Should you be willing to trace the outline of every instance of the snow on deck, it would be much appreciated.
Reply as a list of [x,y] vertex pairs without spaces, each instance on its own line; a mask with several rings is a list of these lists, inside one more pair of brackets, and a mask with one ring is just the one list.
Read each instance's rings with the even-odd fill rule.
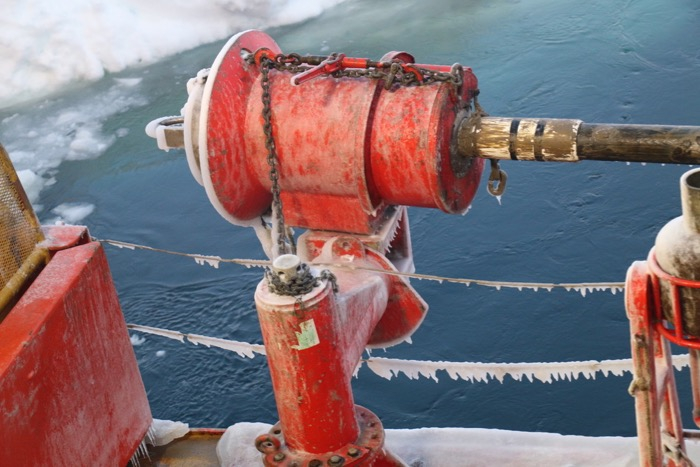
[[[494,466],[541,467],[545,466],[578,467],[631,467],[639,465],[636,437],[592,437],[565,435],[549,433],[535,433],[490,429],[466,428],[423,428],[419,429],[386,429],[386,446],[393,453],[397,455],[411,467],[467,467]],[[237,423],[227,429],[216,450],[223,467],[260,465],[261,454],[253,447],[256,436],[267,432],[272,426],[264,423]],[[700,458],[700,445],[694,441],[686,441],[690,457],[694,459]]]

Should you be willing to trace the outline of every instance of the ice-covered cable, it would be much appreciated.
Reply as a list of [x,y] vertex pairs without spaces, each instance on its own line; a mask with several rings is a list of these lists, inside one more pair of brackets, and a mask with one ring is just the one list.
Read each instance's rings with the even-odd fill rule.
[[[579,292],[584,297],[589,293],[597,291],[609,291],[614,294],[624,289],[624,282],[595,282],[573,283],[545,283],[501,281],[448,277],[428,274],[412,273],[358,266],[348,263],[322,263],[316,265],[326,267],[332,267],[366,271],[417,279],[435,281],[441,283],[446,282],[463,284],[467,286],[474,284],[481,286],[494,288],[498,290],[505,288],[517,289],[521,291],[525,289],[534,291],[560,289]],[[266,260],[240,259],[228,259],[215,256],[196,254],[191,254],[130,243],[121,241],[105,239],[92,239],[100,242],[114,246],[133,250],[138,249],[191,258],[201,265],[206,264],[218,268],[220,263],[230,263],[242,265],[246,267],[265,267],[270,265],[270,261]]]
[[[567,362],[546,362],[496,363],[429,361],[408,360],[374,357],[361,360],[360,365],[364,364],[376,374],[389,380],[401,374],[411,379],[427,378],[439,382],[438,373],[444,371],[451,379],[472,382],[487,382],[498,381],[502,383],[507,375],[516,381],[522,381],[550,383],[565,380],[572,381],[582,377],[586,379],[595,379],[599,372],[603,377],[612,376],[622,376],[625,372],[632,373],[632,359],[594,360]],[[217,347],[235,352],[242,357],[254,358],[255,354],[265,355],[265,350],[263,345],[228,340],[133,324],[127,324],[129,329],[170,338],[183,342],[187,339],[190,343]],[[689,365],[689,355],[673,355],[673,364],[677,371]]]
[[[527,380],[531,382],[536,380],[546,383],[563,380],[571,381],[583,377],[587,379],[594,379],[599,372],[605,377],[612,375],[621,376],[626,372],[632,372],[632,359],[625,359],[594,361],[515,363],[498,363],[427,361],[406,360],[382,358],[371,358],[366,361],[368,368],[378,375],[387,379],[403,374],[410,379],[417,379],[424,377],[438,381],[438,371],[445,371],[454,381],[459,379],[471,382],[488,382],[496,380],[502,383],[507,375],[517,381]],[[674,356],[673,363],[676,368],[680,369],[688,365],[688,355]]]
[[257,354],[264,355],[266,354],[264,346],[260,344],[254,344],[217,338],[194,334],[187,334],[176,331],[133,324],[127,324],[127,328],[132,330],[165,337],[183,342],[186,340],[195,345],[201,344],[207,347],[216,347],[235,352],[242,357],[252,358]]

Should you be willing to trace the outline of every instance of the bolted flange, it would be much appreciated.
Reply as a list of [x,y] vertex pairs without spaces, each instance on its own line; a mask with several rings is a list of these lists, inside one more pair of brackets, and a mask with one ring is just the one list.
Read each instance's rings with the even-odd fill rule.
[[283,431],[280,422],[273,426],[268,433],[256,437],[256,447],[263,455],[263,464],[268,467],[300,467],[304,466],[315,467],[345,467],[370,465],[380,459],[390,462],[395,462],[396,467],[404,465],[384,450],[384,430],[381,421],[374,413],[363,407],[355,405],[356,416],[360,429],[360,434],[356,441],[341,447],[334,452],[320,453],[297,452],[289,447],[285,442]]

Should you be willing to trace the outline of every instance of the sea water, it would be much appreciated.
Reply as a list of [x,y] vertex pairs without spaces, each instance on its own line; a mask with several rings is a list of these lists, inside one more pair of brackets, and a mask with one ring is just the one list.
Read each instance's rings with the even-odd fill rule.
[[[700,125],[700,9],[696,2],[532,0],[380,2],[349,0],[306,22],[267,30],[286,52],[321,54],[335,52],[376,59],[391,50],[407,50],[422,63],[450,64],[457,62],[473,68],[480,82],[480,102],[492,116],[579,118],[587,122]],[[185,82],[200,69],[210,66],[225,40],[190,50],[151,65],[109,74],[94,83],[0,113],[0,137],[33,190],[41,221],[82,222],[90,228],[92,235],[178,251],[233,258],[264,258],[252,230],[230,225],[215,212],[202,189],[191,176],[182,151],[161,152],[143,132],[144,125],[156,117],[178,114],[186,99]],[[408,209],[417,272],[445,276],[521,282],[622,282],[632,261],[645,259],[659,229],[680,212],[678,178],[688,167],[594,162],[571,163],[502,162],[509,184],[500,204],[481,187],[467,216],[451,216],[434,210]],[[424,323],[408,343],[371,354],[376,357],[459,362],[541,362],[629,358],[629,331],[621,293],[591,292],[501,289],[413,280],[412,284],[431,307]],[[377,413],[387,427],[480,427],[590,435],[634,435],[633,401],[627,393],[630,376],[544,383],[539,381],[466,382],[438,372],[438,381],[400,376],[387,381],[364,367],[353,382],[356,401]],[[252,295],[263,271],[224,263],[217,270],[182,257],[105,246],[127,322],[252,343],[262,342]],[[224,427],[239,421],[275,422],[277,417],[265,358],[246,359],[232,352],[142,334],[132,339],[154,417],[188,422],[191,426]],[[681,372],[680,387],[688,403],[687,376]]]

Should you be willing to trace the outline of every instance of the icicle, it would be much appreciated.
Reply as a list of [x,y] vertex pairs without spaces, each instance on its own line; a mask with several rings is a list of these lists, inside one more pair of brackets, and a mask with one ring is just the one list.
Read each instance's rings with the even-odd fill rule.
[[216,347],[235,352],[239,357],[254,358],[256,353],[261,355],[265,355],[265,349],[263,345],[257,344],[253,344],[223,339],[191,334],[186,334],[187,340],[195,345],[201,344],[207,347]]
[[466,281],[465,283],[464,281],[464,285],[467,287],[468,287],[472,284],[471,283],[470,281]]
[[683,355],[674,355],[672,361],[673,366],[676,370],[680,370],[684,368],[685,367],[689,366],[689,357],[688,353]]
[[632,164],[630,162],[626,162],[626,166],[627,164],[628,166]]
[[500,285],[496,285],[495,288],[498,292],[499,291],[501,290],[501,285],[499,284]]
[[357,364],[353,372],[353,376],[354,378],[358,378],[359,376],[359,370],[360,370],[364,363],[361,359]]
[[366,362],[369,369],[379,376],[388,380],[390,380],[395,376],[392,372],[391,369],[376,359],[373,359]]
[[407,344],[412,344],[412,340],[411,336],[407,336],[404,340],[404,342],[409,343]]
[[198,255],[193,257],[193,258],[198,265],[202,265],[206,264],[218,270],[222,258],[217,256],[208,256]]
[[495,197],[500,207],[501,205],[502,207],[502,196],[500,195],[499,195],[495,196]]

